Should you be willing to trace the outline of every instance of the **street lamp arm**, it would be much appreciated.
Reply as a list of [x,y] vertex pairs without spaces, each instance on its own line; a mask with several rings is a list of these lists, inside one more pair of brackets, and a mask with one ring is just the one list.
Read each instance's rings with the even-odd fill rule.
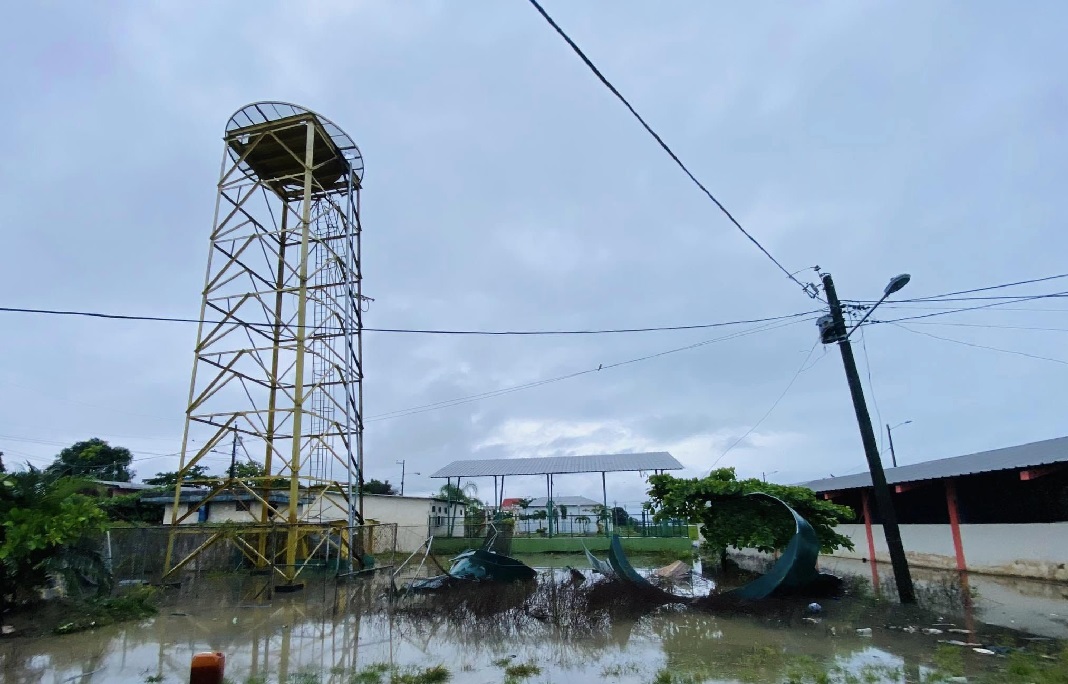
[[847,331],[845,338],[848,339],[854,331],[862,325],[871,315],[874,311],[888,296],[888,294],[884,294],[874,305],[869,308],[862,318]]

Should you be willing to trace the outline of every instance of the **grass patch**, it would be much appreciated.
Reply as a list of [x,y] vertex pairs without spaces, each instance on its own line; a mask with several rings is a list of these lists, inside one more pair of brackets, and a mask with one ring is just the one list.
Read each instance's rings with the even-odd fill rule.
[[652,681],[652,684],[699,684],[705,680],[703,678],[690,674],[684,674],[672,673],[671,670],[665,668],[657,672]]
[[317,672],[310,670],[303,670],[289,676],[285,681],[285,684],[321,684],[322,680],[322,676]]
[[70,615],[53,630],[55,634],[70,634],[131,620],[142,619],[156,614],[157,610],[154,604],[155,591],[147,587],[142,587],[121,596],[106,598],[94,598],[70,605]]
[[962,649],[958,647],[943,644],[938,646],[934,653],[933,660],[937,671],[951,677],[964,675],[964,658]]
[[509,666],[512,661],[512,657],[503,657],[492,661],[492,664],[496,666],[501,668],[505,668]]
[[541,668],[533,663],[520,663],[507,666],[504,671],[505,676],[510,680],[519,680],[529,678],[541,674]]
[[383,663],[374,663],[352,674],[349,680],[350,684],[381,684],[384,680],[386,673],[390,671],[390,665]]
[[605,666],[602,670],[601,674],[602,678],[617,678],[626,675],[635,674],[639,673],[641,669],[639,663],[624,663]]
[[394,670],[390,680],[391,684],[443,684],[451,679],[452,674],[448,668],[440,664],[426,668],[411,668],[403,670]]
[[1045,654],[1028,651],[1020,651],[1010,654],[1003,669],[996,673],[990,675],[982,681],[997,682],[1003,682],[1007,684],[1062,684],[1068,681],[1068,645],[1055,655]]

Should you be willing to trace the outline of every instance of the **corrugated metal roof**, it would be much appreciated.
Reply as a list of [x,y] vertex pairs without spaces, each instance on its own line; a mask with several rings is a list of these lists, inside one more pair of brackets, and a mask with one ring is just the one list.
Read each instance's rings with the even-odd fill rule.
[[[601,505],[601,503],[582,496],[561,496],[559,497],[553,497],[552,501],[555,506],[573,506],[577,507],[584,506],[589,507]],[[545,508],[547,505],[547,497],[540,497],[531,500],[527,508]]]
[[[961,476],[980,473],[1025,468],[1057,463],[1068,463],[1068,437],[1058,438],[960,456],[885,469],[887,483],[894,484]],[[870,472],[853,475],[821,479],[802,484],[818,492],[838,491],[872,486]]]
[[668,470],[680,470],[684,467],[668,452],[651,452],[645,453],[531,458],[462,460],[451,463],[432,474],[432,478],[501,476],[512,475],[536,475],[578,473]]

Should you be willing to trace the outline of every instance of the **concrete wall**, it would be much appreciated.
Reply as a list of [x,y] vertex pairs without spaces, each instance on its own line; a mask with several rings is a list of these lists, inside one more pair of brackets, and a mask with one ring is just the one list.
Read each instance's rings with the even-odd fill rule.
[[[1061,581],[1068,581],[1068,523],[1044,524],[989,524],[960,526],[963,550],[967,568],[970,572]],[[956,561],[950,525],[900,525],[902,540],[909,563],[918,567],[945,569],[956,569]],[[841,558],[868,559],[869,553],[864,524],[839,525],[837,531],[853,540],[855,551],[840,550],[832,555]],[[882,526],[872,525],[877,561],[890,562]]]
[[[410,553],[420,546],[430,533],[436,537],[448,536],[448,502],[430,498],[389,495],[376,495],[364,494],[364,520],[397,525],[397,551]],[[305,519],[314,521],[347,520],[347,503],[340,495],[332,493],[305,509]],[[457,519],[453,527],[452,536],[463,537],[465,507],[453,503],[452,508]],[[436,525],[437,517],[441,518],[441,525]]]
[[[223,502],[209,501],[208,506],[208,523],[238,522],[243,523],[259,523],[261,503],[253,502],[248,503],[249,510],[239,510],[236,501]],[[165,504],[162,520],[162,524],[170,526],[172,518],[173,504]],[[182,525],[195,524],[199,522],[198,511],[194,513],[181,522]],[[189,504],[180,504],[178,510],[178,516],[184,515],[189,509]]]

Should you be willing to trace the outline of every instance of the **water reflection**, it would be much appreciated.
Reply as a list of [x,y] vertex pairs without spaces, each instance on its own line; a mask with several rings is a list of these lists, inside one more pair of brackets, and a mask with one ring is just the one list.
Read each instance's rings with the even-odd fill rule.
[[668,607],[631,611],[623,600],[591,607],[580,592],[543,584],[537,597],[505,594],[480,603],[414,602],[391,611],[382,583],[364,580],[312,582],[299,594],[274,594],[256,578],[241,580],[200,581],[166,596],[163,609],[155,619],[74,635],[0,642],[0,680],[13,683],[147,681],[186,682],[192,653],[208,650],[225,652],[228,677],[238,683],[254,678],[280,683],[310,672],[325,682],[348,682],[354,672],[373,663],[426,667],[444,663],[458,680],[473,677],[472,682],[502,682],[502,673],[495,660],[533,661],[543,669],[543,679],[579,684],[604,681],[649,682],[661,668],[711,681],[781,681],[791,673],[833,668],[880,673],[873,681],[894,681],[890,672],[906,674],[915,682],[930,659],[932,639],[879,629],[873,638],[857,637],[855,628],[872,626],[872,616],[843,604],[829,610],[817,624],[790,603],[760,615],[718,615]]

